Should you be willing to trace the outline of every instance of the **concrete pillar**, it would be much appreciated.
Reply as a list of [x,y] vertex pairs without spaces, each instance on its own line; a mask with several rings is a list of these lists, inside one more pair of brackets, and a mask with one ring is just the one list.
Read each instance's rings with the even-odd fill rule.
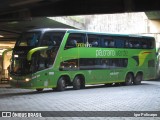
[[154,33],[160,33],[160,20],[149,20],[149,24],[150,30],[149,32]]

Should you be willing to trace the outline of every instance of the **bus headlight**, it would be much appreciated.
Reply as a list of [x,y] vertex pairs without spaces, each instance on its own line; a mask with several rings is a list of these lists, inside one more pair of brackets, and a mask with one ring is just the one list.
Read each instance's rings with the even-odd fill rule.
[[32,79],[26,78],[25,81],[28,82]]
[[12,80],[12,77],[9,77],[9,80]]

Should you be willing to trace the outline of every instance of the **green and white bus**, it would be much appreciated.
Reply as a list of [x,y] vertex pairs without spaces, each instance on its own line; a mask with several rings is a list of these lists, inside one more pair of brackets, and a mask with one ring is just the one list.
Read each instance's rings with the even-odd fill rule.
[[156,75],[156,58],[155,39],[152,37],[134,35],[116,34],[111,34],[94,32],[90,32],[81,30],[69,29],[54,29],[45,28],[39,29],[30,30],[22,34],[20,38],[17,41],[13,50],[10,68],[10,82],[12,86],[21,88],[36,89],[37,91],[41,91],[45,88],[52,88],[61,91],[65,90],[67,86],[73,86],[73,89],[80,89],[85,87],[85,85],[94,84],[103,84],[118,83],[122,83],[126,85],[130,85],[134,84],[136,85],[141,84],[141,80],[146,80],[155,79]]

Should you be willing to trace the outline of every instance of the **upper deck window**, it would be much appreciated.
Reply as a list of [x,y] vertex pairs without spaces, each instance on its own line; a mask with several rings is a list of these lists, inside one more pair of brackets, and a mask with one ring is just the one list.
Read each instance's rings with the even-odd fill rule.
[[85,34],[79,33],[70,33],[67,40],[65,47],[65,49],[67,49],[77,47],[82,45],[83,46],[85,42]]
[[62,40],[64,35],[64,32],[48,32],[44,33],[44,34],[41,41],[40,46],[60,46]]
[[91,44],[92,47],[99,47],[100,45],[100,40],[99,36],[90,34],[88,34],[88,43]]
[[25,32],[27,33],[23,33],[18,41],[17,40],[16,46],[37,46],[40,38],[40,32]]
[[155,43],[153,39],[147,38],[145,40],[144,38],[141,42],[143,50],[144,49],[153,49],[155,47]]

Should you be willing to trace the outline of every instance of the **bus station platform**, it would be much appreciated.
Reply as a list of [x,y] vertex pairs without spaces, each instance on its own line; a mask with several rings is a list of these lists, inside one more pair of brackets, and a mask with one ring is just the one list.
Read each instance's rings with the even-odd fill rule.
[[8,83],[0,83],[0,88],[11,88],[10,84]]
[[[0,111],[14,112],[40,112],[44,113],[45,111],[47,117],[42,117],[37,119],[44,120],[50,120],[54,118],[54,120],[111,120],[141,120],[159,120],[160,118],[155,116],[148,117],[137,117],[136,115],[143,113],[150,115],[151,112],[154,115],[160,115],[160,81],[159,80],[155,81],[143,81],[141,85],[121,86],[123,85],[106,86],[102,85],[92,86],[88,86],[84,89],[78,90],[73,90],[72,88],[68,88],[67,90],[62,92],[58,92],[54,90],[49,89],[45,89],[41,92],[37,92],[36,90],[25,89],[15,88],[10,87],[8,84],[0,84]],[[12,115],[12,120],[19,120],[23,119]],[[57,112],[59,113],[56,116],[49,116],[49,113],[53,113]],[[107,116],[107,112],[112,112],[112,117]],[[78,117],[76,117],[77,113],[74,112],[79,111]],[[135,114],[129,116],[130,112]],[[33,120],[38,118],[27,118]],[[87,113],[91,113],[87,117],[86,116]],[[119,115],[116,113],[120,111]],[[105,110],[106,114],[103,114]],[[126,115],[128,117],[122,117]],[[0,116],[0,120],[3,119]],[[94,114],[93,116],[92,111]],[[102,110],[102,114],[101,113]]]

